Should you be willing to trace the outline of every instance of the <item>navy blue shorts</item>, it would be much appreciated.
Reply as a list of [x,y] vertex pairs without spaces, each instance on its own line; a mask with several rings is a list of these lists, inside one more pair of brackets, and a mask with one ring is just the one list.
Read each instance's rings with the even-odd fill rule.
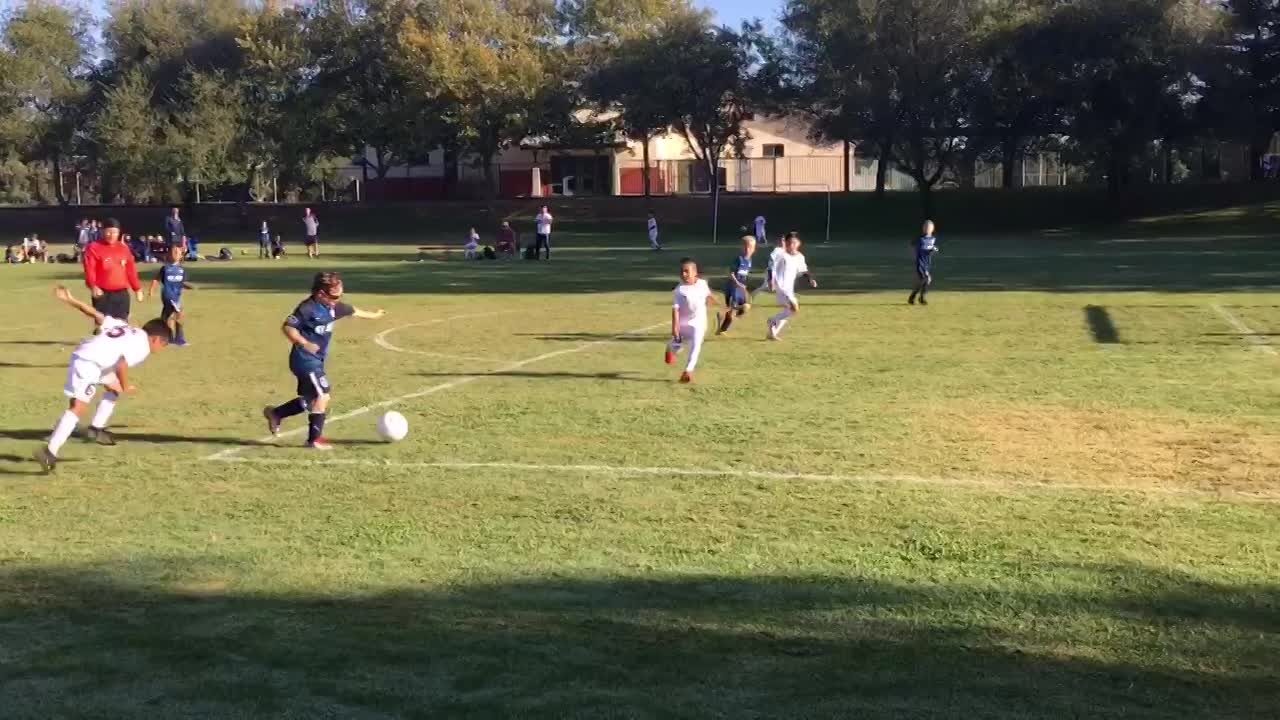
[[916,263],[916,272],[919,277],[923,278],[929,275],[931,271],[931,263],[927,260],[918,260]]
[[740,307],[748,303],[747,295],[745,291],[732,283],[729,283],[724,292],[725,303],[728,308],[735,308]]
[[322,366],[315,368],[290,368],[297,380],[297,395],[307,400],[313,400],[324,394],[331,393],[331,386]]

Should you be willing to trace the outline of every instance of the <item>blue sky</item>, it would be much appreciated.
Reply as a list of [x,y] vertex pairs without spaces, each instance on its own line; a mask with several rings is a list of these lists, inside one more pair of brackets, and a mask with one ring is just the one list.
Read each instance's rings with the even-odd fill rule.
[[737,26],[741,20],[758,17],[766,22],[766,27],[776,24],[776,18],[782,7],[783,0],[695,0],[695,4],[715,10],[719,23]]

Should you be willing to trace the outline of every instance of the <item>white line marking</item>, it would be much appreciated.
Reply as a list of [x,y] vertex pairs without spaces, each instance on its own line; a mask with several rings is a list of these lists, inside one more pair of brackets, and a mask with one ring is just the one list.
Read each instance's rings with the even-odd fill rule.
[[577,472],[591,474],[682,477],[719,477],[779,481],[937,485],[991,488],[1009,487],[1051,490],[1172,495],[1196,495],[1215,496],[1229,494],[1258,500],[1280,500],[1280,496],[1263,493],[1219,493],[1193,488],[1156,486],[1122,487],[1094,484],[1039,482],[985,478],[952,478],[889,474],[831,474],[769,471],[727,468],[688,468],[645,466],[619,466],[600,464],[544,464],[509,462],[475,462],[453,461],[427,462],[399,462],[386,460],[349,458],[314,460],[267,458],[218,457],[208,459],[230,463],[295,467],[301,465],[420,469],[465,470],[489,469],[524,472]]
[[[344,414],[328,418],[327,422],[332,423],[369,413],[372,410],[391,406],[405,401],[423,397],[465,385],[478,380],[499,375],[552,358],[584,351],[600,345],[611,343],[620,338],[645,332],[669,324],[665,321],[614,335],[608,338],[592,341],[571,347],[546,353],[520,361],[513,362],[490,372],[475,374],[426,387],[414,392],[361,407]],[[225,461],[247,448],[240,446],[225,449],[205,457],[204,460]],[[307,432],[307,427],[303,426],[274,436],[269,435],[254,441],[258,445],[268,444],[274,439],[295,436]]]
[[1274,356],[1278,355],[1276,348],[1270,344],[1270,340],[1267,336],[1258,334],[1224,307],[1216,303],[1211,306],[1217,313],[1240,333],[1243,339],[1249,342],[1258,350]]
[[42,325],[31,324],[27,325],[0,327],[0,332],[5,332],[46,327]]
[[410,328],[434,325],[457,320],[508,314],[514,314],[515,311],[497,311],[490,312],[463,314],[417,323],[403,325],[387,329],[374,336],[373,340],[379,347],[395,352],[453,359],[475,362],[498,363],[510,362],[500,358],[487,358],[402,348],[390,342],[387,338],[391,333]]

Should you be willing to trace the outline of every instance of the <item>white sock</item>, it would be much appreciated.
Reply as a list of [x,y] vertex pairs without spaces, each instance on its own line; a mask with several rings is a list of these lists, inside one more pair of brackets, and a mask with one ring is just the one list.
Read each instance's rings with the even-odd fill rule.
[[785,325],[791,315],[791,312],[789,308],[784,308],[783,310],[770,318],[770,323],[772,326],[775,334],[779,333]]
[[104,429],[109,421],[114,409],[118,396],[116,393],[108,391],[104,393],[98,405],[95,413],[90,424],[95,429]]
[[78,417],[71,411],[67,409],[59,419],[52,432],[48,445],[48,450],[55,457],[75,429],[78,423]]

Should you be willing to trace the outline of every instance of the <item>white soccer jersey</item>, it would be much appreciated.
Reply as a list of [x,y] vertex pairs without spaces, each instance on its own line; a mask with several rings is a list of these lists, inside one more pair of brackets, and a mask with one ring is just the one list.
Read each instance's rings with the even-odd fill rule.
[[787,254],[785,249],[780,246],[774,249],[770,254],[767,263],[767,268],[770,272],[774,271],[779,259]]
[[658,224],[656,218],[649,218],[647,222],[647,228],[650,239],[656,238],[658,234]]
[[776,292],[788,295],[793,295],[797,278],[808,272],[807,262],[803,254],[799,253],[793,254],[785,253],[774,263],[773,275]]
[[757,216],[754,221],[754,226],[755,236],[762,241],[766,238],[766,220],[764,216]]
[[681,284],[676,287],[673,294],[673,307],[677,309],[680,326],[705,327],[707,319],[707,306],[708,300],[711,296],[711,289],[705,280],[700,279],[691,285]]
[[100,333],[82,342],[72,353],[73,358],[88,362],[97,367],[104,373],[112,370],[122,357],[128,367],[132,367],[144,361],[150,353],[150,347],[146,333],[140,329],[129,326],[126,322],[109,317],[104,320]]
[[305,230],[307,236],[313,236],[317,235],[319,222],[315,215],[308,215],[303,218]]
[[548,235],[551,233],[551,228],[553,217],[549,212],[541,212],[536,217],[536,230],[537,234]]

